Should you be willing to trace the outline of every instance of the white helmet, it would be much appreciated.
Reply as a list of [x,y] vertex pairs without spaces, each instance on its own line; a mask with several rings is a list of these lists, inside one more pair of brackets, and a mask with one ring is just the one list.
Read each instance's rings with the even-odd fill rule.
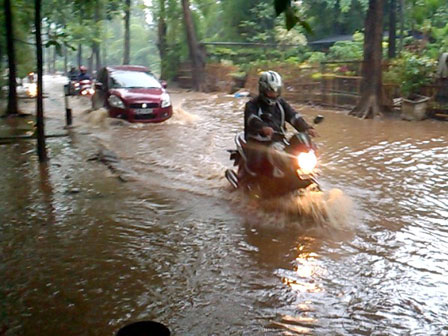
[[[273,71],[267,71],[261,73],[259,80],[259,93],[263,100],[264,100],[269,104],[273,105],[281,94],[282,86],[282,78],[277,72]],[[268,96],[268,92],[272,93]]]

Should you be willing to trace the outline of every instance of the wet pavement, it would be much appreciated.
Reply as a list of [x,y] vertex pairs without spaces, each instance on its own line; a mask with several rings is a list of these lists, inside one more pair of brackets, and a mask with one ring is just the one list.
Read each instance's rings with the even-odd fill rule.
[[233,137],[242,127],[242,109],[247,98],[227,97],[223,94],[199,94],[172,90],[175,107],[174,117],[161,124],[130,124],[106,118],[104,111],[87,112],[89,101],[72,99],[75,129],[65,130],[62,97],[62,78],[48,79],[49,98],[45,100],[48,132],[67,131],[67,136],[47,139],[50,161],[45,165],[38,165],[34,141],[27,140],[0,145],[0,191],[0,330],[7,330],[5,335],[111,335],[128,322],[139,320],[156,320],[168,326],[175,335],[448,335],[448,286],[446,266],[448,259],[448,123],[430,120],[420,122],[363,120],[347,116],[346,112],[299,106],[308,121],[319,113],[327,119],[318,127],[322,192],[264,202],[231,191],[223,172],[231,166],[226,150],[234,148]]

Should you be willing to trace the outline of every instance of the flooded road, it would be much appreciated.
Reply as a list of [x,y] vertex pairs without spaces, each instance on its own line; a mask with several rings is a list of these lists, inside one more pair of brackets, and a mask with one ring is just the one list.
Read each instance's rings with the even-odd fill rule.
[[[324,194],[266,202],[258,201],[231,191],[223,171],[231,166],[226,150],[234,148],[233,137],[242,127],[242,111],[245,100],[216,95],[173,92],[173,98],[178,101],[173,118],[161,124],[147,125],[120,123],[105,119],[101,111],[85,114],[86,102],[74,102],[76,128],[66,137],[48,139],[50,162],[39,169],[33,142],[0,145],[0,198],[0,330],[8,328],[5,335],[112,335],[127,322],[146,319],[162,322],[176,335],[448,335],[448,220],[448,123],[429,120],[420,122],[359,120],[340,112],[299,106],[308,122],[318,113],[327,118],[317,129]],[[60,97],[50,96],[46,103],[50,125],[64,124]],[[119,161],[110,169],[93,158],[99,148],[115,153]]]

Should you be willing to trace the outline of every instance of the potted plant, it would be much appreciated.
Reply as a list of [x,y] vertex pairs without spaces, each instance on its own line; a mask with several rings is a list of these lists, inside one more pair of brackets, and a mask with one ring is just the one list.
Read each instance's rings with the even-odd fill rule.
[[430,58],[409,53],[406,53],[397,61],[400,90],[402,96],[401,117],[406,120],[421,120],[426,118],[426,113],[428,102],[430,98],[421,94],[422,88],[426,85],[430,84],[434,81],[435,65],[435,61],[431,60]]

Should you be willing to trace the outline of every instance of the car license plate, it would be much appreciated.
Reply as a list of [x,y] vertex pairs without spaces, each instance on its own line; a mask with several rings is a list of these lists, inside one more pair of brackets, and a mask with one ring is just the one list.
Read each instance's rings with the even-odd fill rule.
[[137,115],[148,115],[152,114],[153,110],[154,109],[148,108],[137,108],[139,109],[134,109],[134,113]]

